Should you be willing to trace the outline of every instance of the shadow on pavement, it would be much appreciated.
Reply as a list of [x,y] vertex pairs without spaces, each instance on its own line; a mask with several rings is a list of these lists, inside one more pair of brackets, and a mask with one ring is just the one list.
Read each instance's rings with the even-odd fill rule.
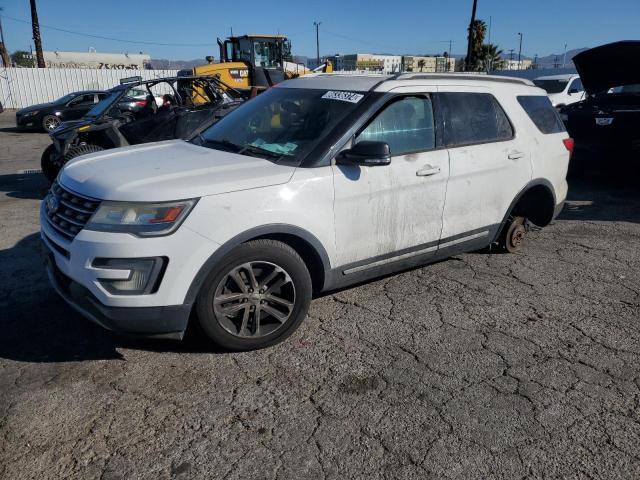
[[622,221],[636,223],[640,223],[640,187],[638,183],[638,176],[630,177],[618,177],[595,174],[581,177],[581,178],[569,178],[569,190],[565,207],[557,220],[590,221]]
[[40,234],[32,234],[18,242],[14,247],[0,251],[0,354],[0,358],[26,362],[68,362],[90,360],[107,360],[124,359],[118,348],[125,348],[161,352],[216,353],[216,349],[190,329],[184,341],[149,340],[121,337],[92,324],[64,302],[50,287],[40,253]]
[[42,173],[25,173],[23,174],[12,174],[0,175],[0,193],[4,193],[9,197],[23,199],[43,199],[50,187],[49,183]]

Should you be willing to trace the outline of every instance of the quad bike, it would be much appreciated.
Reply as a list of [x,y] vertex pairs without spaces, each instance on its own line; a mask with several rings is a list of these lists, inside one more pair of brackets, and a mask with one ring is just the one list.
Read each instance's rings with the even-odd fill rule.
[[[247,99],[244,94],[224,84],[216,76],[180,76],[143,81],[138,77],[124,79],[120,85],[110,90],[108,96],[97,104],[80,120],[65,122],[49,134],[53,142],[44,151],[41,158],[42,172],[50,182],[54,181],[62,167],[69,161],[78,156],[119,147],[172,139],[186,139],[214,123]],[[147,90],[149,96],[144,100],[134,100],[127,94],[133,90]],[[163,103],[159,108],[156,98],[160,92]]]

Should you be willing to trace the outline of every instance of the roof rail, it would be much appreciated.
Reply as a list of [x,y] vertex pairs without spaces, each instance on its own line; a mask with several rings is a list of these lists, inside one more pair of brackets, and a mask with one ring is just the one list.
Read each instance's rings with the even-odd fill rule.
[[526,79],[506,76],[487,75],[472,73],[459,72],[446,74],[438,73],[428,74],[430,73],[407,73],[401,74],[395,78],[401,80],[415,79],[432,80],[440,80],[487,81],[501,83],[507,83],[531,86],[535,85],[531,81]]

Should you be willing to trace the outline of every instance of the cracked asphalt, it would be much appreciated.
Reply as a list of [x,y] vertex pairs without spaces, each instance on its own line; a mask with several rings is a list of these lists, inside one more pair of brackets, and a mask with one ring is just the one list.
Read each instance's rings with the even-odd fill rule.
[[181,343],[141,341],[116,337],[85,321],[51,292],[40,262],[37,209],[47,185],[39,175],[15,173],[20,170],[38,168],[39,154],[48,141],[47,135],[13,133],[11,112],[0,117],[0,479],[147,479],[226,478],[230,479],[469,478],[640,478],[640,191],[637,184],[593,177],[571,183],[567,208],[552,226],[531,234],[522,255],[470,253],[313,300],[309,317],[288,341],[270,349],[243,354],[220,354],[194,336]]

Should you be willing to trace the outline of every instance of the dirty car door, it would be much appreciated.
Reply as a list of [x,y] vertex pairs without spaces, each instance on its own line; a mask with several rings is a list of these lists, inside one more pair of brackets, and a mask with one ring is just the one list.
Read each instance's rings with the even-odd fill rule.
[[389,144],[392,157],[390,165],[370,167],[351,165],[334,165],[336,244],[339,264],[348,266],[347,270],[354,268],[360,271],[417,256],[435,254],[442,229],[442,217],[449,169],[447,150],[437,149],[432,102],[428,94],[397,96],[381,109],[355,137],[353,143],[365,140],[383,141]]

